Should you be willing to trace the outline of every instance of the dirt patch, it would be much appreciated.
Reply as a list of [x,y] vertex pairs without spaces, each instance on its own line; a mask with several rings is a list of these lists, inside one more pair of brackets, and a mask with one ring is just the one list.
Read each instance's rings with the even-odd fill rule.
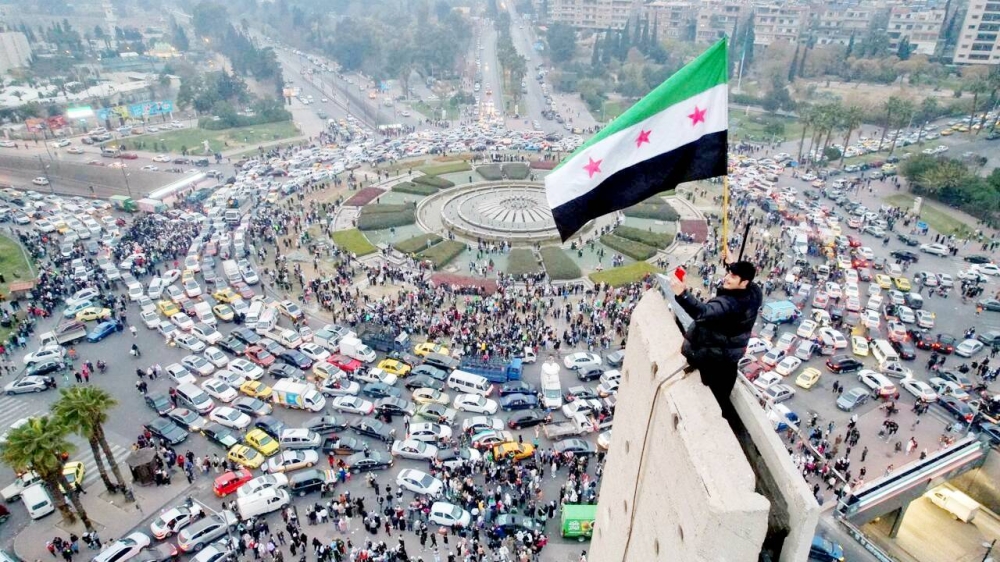
[[465,288],[475,287],[484,290],[489,294],[495,294],[498,288],[496,281],[489,279],[459,275],[448,273],[436,273],[431,276],[430,281],[432,285],[437,286],[445,285],[454,287]]
[[887,85],[866,83],[834,81],[808,81],[799,89],[804,91],[808,85],[816,85],[816,93],[830,93],[844,100],[854,99],[872,102],[885,100],[894,95],[915,99],[920,99],[931,96],[939,98],[943,101],[955,99],[953,93],[950,89],[940,89],[935,92],[933,88],[921,87],[913,87],[906,84],[895,83]]

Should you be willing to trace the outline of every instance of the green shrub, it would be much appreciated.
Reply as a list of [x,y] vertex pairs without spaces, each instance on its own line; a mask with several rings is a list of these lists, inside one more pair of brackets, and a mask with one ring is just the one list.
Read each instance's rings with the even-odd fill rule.
[[366,238],[364,234],[357,229],[351,229],[349,230],[335,231],[332,236],[333,243],[344,251],[350,252],[360,257],[366,255],[376,252],[377,248]]
[[507,163],[502,165],[502,170],[505,176],[510,179],[521,180],[528,178],[530,170],[528,164],[518,163]]
[[549,246],[541,248],[540,252],[546,272],[550,279],[556,281],[577,279],[581,277],[582,273],[579,267],[573,259],[561,248],[557,246]]
[[466,244],[461,242],[449,240],[445,240],[427,249],[416,254],[417,258],[431,262],[434,269],[441,269],[449,263],[466,249]]
[[676,210],[668,203],[657,197],[655,200],[651,199],[623,210],[623,214],[630,217],[652,219],[666,221],[677,221],[680,217]]
[[604,271],[591,273],[588,277],[596,284],[601,283],[607,283],[616,287],[640,281],[650,274],[661,272],[662,271],[646,262],[638,262],[628,265],[610,269]]
[[636,260],[641,261],[651,258],[656,254],[656,248],[651,246],[612,234],[607,234],[600,237],[601,243],[623,254]]
[[616,228],[613,233],[620,237],[658,248],[663,249],[670,245],[673,239],[671,234],[639,229],[621,225]]
[[438,189],[444,189],[452,187],[455,185],[453,182],[437,176],[431,176],[425,175],[415,177],[412,181],[415,183],[434,187]]
[[402,182],[393,186],[391,190],[398,192],[424,196],[432,195],[439,190],[435,187],[429,185],[417,184],[410,182]]
[[361,211],[361,216],[389,213],[396,213],[414,209],[416,204],[410,203],[404,203],[402,204],[373,204],[364,206]]
[[497,181],[502,179],[502,175],[501,166],[498,164],[489,164],[476,167],[476,172],[488,181]]
[[442,237],[436,234],[424,234],[397,242],[393,247],[399,251],[407,254],[411,254],[425,250],[441,241]]
[[362,213],[358,220],[358,229],[363,231],[370,230],[377,230],[408,225],[415,223],[415,211],[412,207],[405,210],[394,212]]
[[541,267],[532,251],[527,249],[512,249],[508,256],[507,274],[518,276],[516,275],[534,274],[541,271]]
[[472,169],[468,163],[464,161],[458,161],[452,162],[424,166],[418,169],[420,171],[429,176],[435,176],[450,173],[468,171]]

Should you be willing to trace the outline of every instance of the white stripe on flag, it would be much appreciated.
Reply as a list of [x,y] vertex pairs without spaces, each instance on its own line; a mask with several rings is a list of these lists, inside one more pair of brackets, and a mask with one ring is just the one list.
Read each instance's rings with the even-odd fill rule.
[[[693,142],[705,135],[725,131],[728,127],[728,84],[720,84],[712,88],[668,108],[635,125],[608,137],[577,156],[546,177],[546,193],[550,208],[556,208],[589,192],[616,172]],[[693,127],[690,116],[696,106],[701,110],[706,110],[705,121]],[[600,162],[600,171],[591,177],[584,168],[591,160]],[[636,141],[641,131],[651,131],[649,141],[637,149]]]

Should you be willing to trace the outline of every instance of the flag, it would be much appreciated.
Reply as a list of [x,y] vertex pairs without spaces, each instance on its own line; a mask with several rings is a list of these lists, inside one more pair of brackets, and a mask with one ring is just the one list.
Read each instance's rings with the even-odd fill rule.
[[724,175],[727,171],[728,92],[727,87],[727,40],[722,39],[671,77],[613,121],[561,163],[545,180],[547,199],[560,235],[564,242],[589,221],[607,213],[631,206],[661,192],[674,189],[680,183]]

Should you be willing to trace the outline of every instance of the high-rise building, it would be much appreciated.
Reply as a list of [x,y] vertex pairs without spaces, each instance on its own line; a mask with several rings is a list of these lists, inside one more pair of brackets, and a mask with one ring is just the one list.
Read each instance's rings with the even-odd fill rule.
[[808,22],[810,9],[806,6],[787,3],[773,4],[758,5],[753,8],[754,28],[754,45],[766,46],[775,41],[781,41],[793,43],[798,41],[800,33]]
[[654,21],[656,25],[657,39],[661,40],[669,38],[674,39],[683,39],[688,38],[696,18],[697,10],[693,2],[681,0],[662,0],[645,4],[644,9],[645,16],[649,19],[652,31]]
[[642,5],[634,0],[549,0],[549,19],[553,22],[564,23],[580,29],[591,29],[600,30],[624,28],[629,19],[638,13]]
[[815,4],[810,14],[810,20],[808,26],[809,32],[817,45],[848,45],[853,34],[857,40],[862,40],[877,12],[876,8],[867,5],[849,4]]
[[6,74],[10,70],[29,66],[32,58],[32,50],[24,33],[20,32],[4,32],[0,34],[0,75]]
[[1000,64],[1000,1],[970,0],[965,18],[960,29],[953,62],[963,64]]
[[695,41],[702,44],[713,43],[724,36],[731,35],[737,22],[742,22],[749,16],[751,6],[749,2],[744,0],[702,0],[698,5],[697,23]]
[[942,9],[921,9],[909,7],[897,6],[890,9],[887,30],[890,50],[895,53],[905,37],[908,41],[913,53],[926,55],[934,55],[937,49],[943,25],[946,18],[946,11]]

